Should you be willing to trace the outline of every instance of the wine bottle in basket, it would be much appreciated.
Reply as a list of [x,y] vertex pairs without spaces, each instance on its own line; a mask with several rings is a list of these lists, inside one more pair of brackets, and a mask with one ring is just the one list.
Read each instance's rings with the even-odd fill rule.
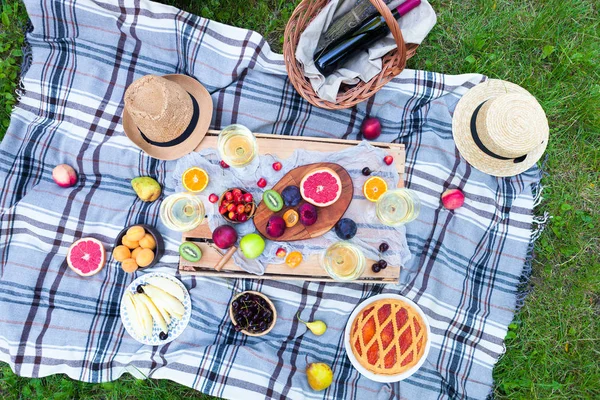
[[[390,31],[383,16],[379,14],[377,14],[368,19],[360,26],[330,44],[319,52],[315,52],[314,59],[316,68],[325,76],[329,75],[334,72],[345,63],[348,59],[359,51],[367,49],[372,44],[386,36]],[[422,0],[407,0],[391,11],[393,16],[397,20],[418,6]]]

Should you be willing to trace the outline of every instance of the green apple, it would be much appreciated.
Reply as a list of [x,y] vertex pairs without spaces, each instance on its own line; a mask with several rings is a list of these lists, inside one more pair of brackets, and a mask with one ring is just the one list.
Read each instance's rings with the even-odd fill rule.
[[265,248],[265,242],[263,238],[259,235],[255,233],[251,233],[244,236],[241,240],[239,245],[242,252],[246,258],[251,259],[255,259],[261,255]]

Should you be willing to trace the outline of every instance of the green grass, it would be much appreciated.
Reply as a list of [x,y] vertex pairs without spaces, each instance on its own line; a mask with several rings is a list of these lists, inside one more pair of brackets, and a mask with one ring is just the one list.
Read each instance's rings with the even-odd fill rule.
[[[600,398],[600,238],[600,88],[600,6],[596,0],[463,1],[433,0],[432,4],[438,13],[438,24],[408,66],[451,74],[476,72],[518,83],[532,92],[540,101],[550,120],[551,138],[547,154],[544,200],[537,213],[548,212],[554,217],[536,244],[536,257],[533,263],[532,292],[510,328],[506,342],[507,351],[494,370],[496,398],[563,398],[567,399]],[[7,366],[0,369],[0,395],[4,398],[53,398],[54,394],[64,395],[58,398],[204,398],[194,391],[166,381],[138,381],[128,376],[108,385],[93,385],[72,381],[61,376],[39,379],[27,379],[14,376]],[[253,29],[265,35],[274,50],[280,51],[285,23],[295,6],[291,2],[267,0],[167,0],[172,4],[200,15],[238,26]],[[25,17],[18,0],[8,0],[9,7],[17,7],[18,20],[11,20],[0,32],[0,136],[4,132],[16,82],[13,72],[19,63],[20,27]]]

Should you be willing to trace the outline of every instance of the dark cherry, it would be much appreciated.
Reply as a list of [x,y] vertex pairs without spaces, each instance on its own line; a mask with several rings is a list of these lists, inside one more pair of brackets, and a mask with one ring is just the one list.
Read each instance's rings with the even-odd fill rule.
[[168,333],[164,332],[160,332],[159,337],[160,340],[166,340],[168,337]]
[[380,268],[381,269],[385,269],[387,266],[388,265],[386,261],[382,259],[377,262],[379,263],[377,263]]
[[364,167],[361,172],[365,176],[369,176],[372,172],[372,170],[368,167]]
[[242,325],[236,324],[238,325],[234,325],[234,328],[236,332],[239,332],[244,329],[240,326]]
[[389,245],[385,242],[383,242],[379,245],[379,249],[381,253],[385,252],[389,249]]
[[138,285],[136,289],[137,293],[144,293],[143,287],[142,285]]
[[234,310],[238,309],[239,305],[240,304],[236,301],[235,300],[232,304],[232,306],[233,310]]
[[379,273],[381,269],[378,263],[374,263],[371,268],[373,272],[378,273]]

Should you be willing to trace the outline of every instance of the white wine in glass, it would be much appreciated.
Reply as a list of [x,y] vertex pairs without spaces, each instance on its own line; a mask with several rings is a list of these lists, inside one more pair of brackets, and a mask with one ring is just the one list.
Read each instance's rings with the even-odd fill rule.
[[225,127],[219,134],[217,147],[222,160],[232,167],[242,167],[247,165],[258,155],[258,148],[255,137],[251,131],[243,125],[235,124]]

